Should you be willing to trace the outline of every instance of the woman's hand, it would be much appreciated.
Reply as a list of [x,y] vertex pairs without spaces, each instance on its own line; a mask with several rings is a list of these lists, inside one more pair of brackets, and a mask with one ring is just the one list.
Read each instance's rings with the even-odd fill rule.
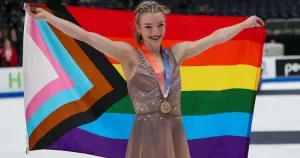
[[265,25],[262,19],[256,16],[252,16],[250,17],[246,20],[243,22],[245,28],[251,28],[258,27],[256,28],[264,27]]
[[27,4],[25,4],[25,10],[30,16],[32,18],[36,20],[43,19],[41,20],[45,20],[46,18],[50,13],[45,10],[41,8],[32,8]]

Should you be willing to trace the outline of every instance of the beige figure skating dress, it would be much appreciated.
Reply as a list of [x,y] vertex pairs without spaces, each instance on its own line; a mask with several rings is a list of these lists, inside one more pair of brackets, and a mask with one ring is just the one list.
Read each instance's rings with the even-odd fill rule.
[[179,68],[172,52],[170,48],[166,50],[168,55],[170,64],[171,74],[171,86],[167,100],[171,106],[171,111],[168,113],[164,113],[160,107],[161,103],[164,99],[163,95],[161,91],[154,71],[150,64],[142,53],[138,51],[139,57],[139,62],[134,75],[131,80],[127,81],[128,90],[136,113],[136,118],[135,118],[131,134],[129,140],[126,153],[126,158],[190,158],[190,155],[188,145],[181,118],[180,104],[181,82]]

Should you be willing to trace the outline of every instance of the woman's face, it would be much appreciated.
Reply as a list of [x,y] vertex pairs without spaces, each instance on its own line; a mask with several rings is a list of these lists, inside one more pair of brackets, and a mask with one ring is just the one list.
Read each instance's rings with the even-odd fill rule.
[[11,44],[9,40],[5,40],[4,45],[5,48],[10,48],[11,46]]
[[139,26],[137,26],[137,31],[142,35],[144,43],[155,44],[160,44],[163,37],[164,37],[166,29],[165,22],[165,17],[163,13],[161,12],[152,13],[148,12],[150,13],[143,13],[140,17]]

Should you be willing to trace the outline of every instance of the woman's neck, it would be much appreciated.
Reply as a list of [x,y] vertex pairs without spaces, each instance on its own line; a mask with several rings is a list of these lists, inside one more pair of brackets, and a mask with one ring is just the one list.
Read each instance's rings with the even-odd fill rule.
[[152,54],[156,56],[160,56],[160,50],[161,46],[159,45],[153,45],[145,43],[146,47],[150,50]]

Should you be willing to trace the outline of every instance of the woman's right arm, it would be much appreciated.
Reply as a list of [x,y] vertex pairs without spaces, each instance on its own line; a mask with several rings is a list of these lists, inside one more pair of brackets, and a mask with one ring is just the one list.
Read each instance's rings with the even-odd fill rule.
[[73,38],[84,42],[93,47],[104,54],[118,61],[123,65],[123,64],[127,65],[127,64],[132,62],[135,58],[135,51],[136,51],[134,47],[127,43],[119,41],[113,41],[107,38],[96,33],[90,32],[89,32],[74,24],[66,20],[60,18],[53,15],[41,8],[35,8],[35,12],[33,14],[30,10],[30,8],[27,4],[25,8],[26,11],[32,18],[37,19],[41,19],[45,20],[50,23],[64,33],[69,36]]

